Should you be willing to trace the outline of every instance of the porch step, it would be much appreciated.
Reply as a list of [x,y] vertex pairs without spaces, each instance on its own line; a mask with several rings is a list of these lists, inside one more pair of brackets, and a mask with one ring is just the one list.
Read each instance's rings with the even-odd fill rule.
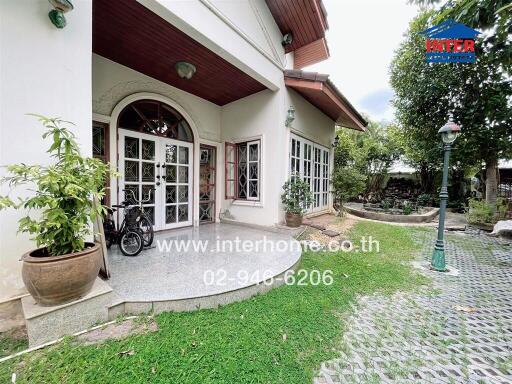
[[49,307],[45,307],[38,305],[31,295],[22,298],[22,307],[27,329],[29,341],[29,347],[37,346],[86,329],[98,323],[107,322],[109,313],[108,308],[112,304],[113,298],[112,288],[100,278],[97,278],[91,291],[81,299],[68,303],[57,306]]

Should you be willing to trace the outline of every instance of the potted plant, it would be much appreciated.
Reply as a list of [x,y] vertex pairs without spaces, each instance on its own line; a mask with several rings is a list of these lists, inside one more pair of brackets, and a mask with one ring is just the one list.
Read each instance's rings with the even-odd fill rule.
[[42,137],[52,141],[48,151],[54,160],[49,166],[20,164],[7,166],[8,176],[0,180],[13,188],[25,184],[29,190],[35,189],[35,194],[29,197],[20,198],[16,203],[8,196],[0,196],[0,209],[10,207],[26,210],[28,215],[19,220],[19,231],[31,234],[39,248],[22,255],[22,277],[28,291],[40,305],[47,306],[60,304],[74,300],[89,292],[99,272],[101,261],[99,244],[85,241],[91,234],[91,220],[105,212],[105,207],[92,201],[100,201],[104,193],[104,182],[108,172],[108,166],[97,159],[82,157],[73,133],[62,125],[68,122],[55,118],[36,116],[46,128]]
[[296,176],[285,182],[283,186],[283,193],[281,196],[281,200],[285,207],[286,216],[285,214],[286,225],[290,227],[299,227],[302,223],[303,214],[309,207],[312,203],[312,194],[310,190],[310,185]]

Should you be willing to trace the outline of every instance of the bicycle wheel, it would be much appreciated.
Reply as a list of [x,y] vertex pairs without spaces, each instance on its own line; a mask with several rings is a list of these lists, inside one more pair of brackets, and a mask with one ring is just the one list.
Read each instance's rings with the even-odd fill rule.
[[151,222],[148,217],[144,214],[142,214],[139,221],[139,228],[141,229],[144,242],[144,246],[147,247],[151,246],[154,238],[154,233],[153,226]]
[[143,250],[144,242],[142,236],[138,231],[127,230],[121,237],[119,245],[122,253],[126,256],[136,256]]

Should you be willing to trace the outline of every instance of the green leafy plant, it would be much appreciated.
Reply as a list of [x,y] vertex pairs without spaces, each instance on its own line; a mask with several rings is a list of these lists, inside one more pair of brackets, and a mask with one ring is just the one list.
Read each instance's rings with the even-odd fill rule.
[[500,220],[505,218],[507,213],[507,206],[505,200],[499,198],[497,202],[497,209],[495,209],[494,205],[484,200],[473,199],[469,199],[468,205],[466,208],[466,217],[469,223],[476,224],[493,224]]
[[345,167],[335,168],[332,177],[332,185],[334,193],[334,199],[335,207],[338,211],[342,211],[343,205],[346,202],[350,199],[355,197],[364,191],[366,183],[366,176],[362,174],[357,170],[348,166]]
[[392,202],[390,200],[386,199],[382,201],[382,207],[385,211],[389,210],[392,206]]
[[417,202],[419,206],[423,207],[428,206],[431,204],[432,200],[432,195],[430,194],[422,194],[417,197]]
[[414,208],[412,204],[410,202],[406,201],[403,203],[402,210],[403,215],[409,215],[413,212]]
[[300,177],[295,176],[283,184],[283,192],[281,196],[281,201],[285,206],[285,210],[287,213],[302,214],[311,206],[313,197],[311,192],[309,183],[306,182],[300,179]]
[[80,251],[84,249],[86,236],[91,233],[90,220],[105,212],[105,207],[100,204],[93,204],[93,200],[100,201],[104,194],[104,182],[108,172],[108,166],[97,159],[82,157],[74,135],[70,130],[62,125],[72,123],[59,119],[35,115],[46,129],[42,137],[52,141],[48,151],[54,160],[53,164],[47,166],[19,164],[6,166],[10,175],[0,180],[13,188],[24,184],[29,188],[35,187],[35,193],[32,197],[20,198],[15,202],[7,196],[0,197],[0,209],[9,207],[28,210],[28,215],[19,220],[19,231],[33,235],[38,247],[44,247],[48,256],[56,256]]

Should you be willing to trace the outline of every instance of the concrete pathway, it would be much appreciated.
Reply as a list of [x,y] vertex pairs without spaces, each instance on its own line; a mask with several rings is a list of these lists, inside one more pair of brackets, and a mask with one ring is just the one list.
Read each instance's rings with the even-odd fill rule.
[[[349,383],[429,383],[499,384],[512,383],[512,247],[509,243],[488,237],[455,233],[448,235],[447,254],[448,263],[459,270],[459,276],[452,276],[427,271],[423,271],[433,278],[433,285],[412,293],[398,293],[391,297],[377,295],[361,298],[348,322],[340,349],[341,358],[324,363],[314,384]],[[419,260],[427,261],[430,257],[434,240],[432,232],[422,231],[415,236],[422,249]]]

